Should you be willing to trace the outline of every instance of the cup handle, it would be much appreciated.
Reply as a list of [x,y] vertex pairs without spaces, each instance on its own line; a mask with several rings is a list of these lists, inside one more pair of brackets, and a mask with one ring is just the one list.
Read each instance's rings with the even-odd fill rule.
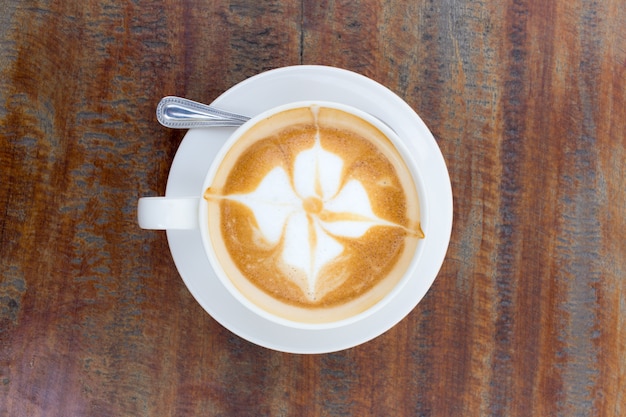
[[143,197],[138,200],[137,212],[139,227],[143,229],[159,230],[176,229],[197,229],[199,226],[198,218],[199,202],[199,197],[184,197],[180,198],[166,197]]

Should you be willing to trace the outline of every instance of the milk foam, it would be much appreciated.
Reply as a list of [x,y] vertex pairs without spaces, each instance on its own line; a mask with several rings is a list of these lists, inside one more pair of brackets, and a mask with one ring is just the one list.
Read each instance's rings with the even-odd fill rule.
[[247,194],[237,194],[225,196],[228,199],[237,201],[249,207],[253,212],[261,233],[268,242],[273,245],[277,244],[284,232],[284,227],[285,219],[293,212],[301,207],[302,203],[301,199],[294,193],[288,176],[284,169],[277,167],[267,174],[254,192]]
[[[344,247],[336,238],[357,238],[362,236],[372,227],[377,225],[403,227],[379,218],[374,213],[367,193],[360,181],[353,179],[342,185],[342,171],[344,162],[341,157],[325,150],[321,145],[318,133],[313,147],[299,153],[294,162],[292,182],[283,167],[276,167],[267,174],[253,192],[245,194],[235,194],[224,196],[224,198],[242,203],[251,209],[261,235],[272,245],[283,244],[282,261],[290,268],[294,268],[305,275],[306,283],[296,282],[311,301],[317,300],[321,296],[316,285],[321,270],[342,254]],[[314,210],[307,202],[308,198],[320,202],[320,206],[313,204]],[[325,288],[324,293],[328,292],[330,288]]]
[[294,186],[296,191],[302,199],[311,196],[316,196],[321,198],[326,201],[336,195],[339,189],[342,176],[342,171],[344,163],[342,158],[330,152],[325,151],[322,147],[320,141],[319,133],[317,133],[314,147],[299,153],[294,162]]

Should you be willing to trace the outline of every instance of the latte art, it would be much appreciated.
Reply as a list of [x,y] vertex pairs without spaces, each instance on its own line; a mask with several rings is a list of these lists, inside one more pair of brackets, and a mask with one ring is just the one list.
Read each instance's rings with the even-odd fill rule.
[[299,273],[291,273],[288,268],[284,274],[300,287],[307,300],[311,302],[322,300],[324,295],[343,283],[340,279],[330,285],[316,286],[321,270],[344,252],[344,246],[337,238],[357,238],[363,236],[373,225],[403,227],[379,218],[372,212],[370,201],[362,184],[357,180],[351,180],[341,187],[343,160],[338,156],[323,149],[317,136],[314,146],[297,154],[293,169],[293,178],[289,178],[284,168],[276,167],[265,176],[253,193],[225,195],[224,199],[242,203],[252,210],[260,235],[271,245],[281,244],[279,259],[289,268],[295,268]]
[[306,107],[283,112],[261,122],[248,131],[227,154],[205,196],[209,204],[209,230],[216,255],[233,284],[249,299],[269,312],[300,321],[332,321],[358,313],[380,300],[401,278],[415,250],[418,240],[423,237],[420,226],[417,194],[409,171],[390,141],[375,127],[351,114],[331,108]]

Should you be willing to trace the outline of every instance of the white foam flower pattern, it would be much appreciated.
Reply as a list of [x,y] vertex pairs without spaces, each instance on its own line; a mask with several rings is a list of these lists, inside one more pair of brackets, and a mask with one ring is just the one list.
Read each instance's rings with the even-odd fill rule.
[[339,156],[324,149],[318,137],[313,147],[299,153],[294,162],[292,180],[282,167],[276,167],[267,174],[253,192],[246,194],[233,194],[225,197],[248,206],[254,214],[259,230],[268,243],[275,246],[283,239],[282,260],[288,265],[304,272],[307,278],[307,288],[302,288],[307,297],[313,301],[316,297],[316,282],[323,267],[341,255],[345,248],[335,237],[357,238],[362,236],[372,227],[378,225],[399,226],[378,217],[373,213],[367,192],[360,181],[351,179],[342,186],[343,167],[344,162]]

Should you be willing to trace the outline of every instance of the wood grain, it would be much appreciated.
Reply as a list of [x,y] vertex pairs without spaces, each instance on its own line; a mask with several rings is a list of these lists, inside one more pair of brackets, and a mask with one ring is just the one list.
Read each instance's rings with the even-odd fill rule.
[[[626,414],[626,250],[624,214],[626,210],[626,11],[619,0],[404,1],[211,1],[186,2],[141,0],[128,2],[6,0],[0,10],[0,416],[152,416],[156,415],[275,416],[307,415],[358,416],[617,416]],[[161,96],[173,94],[209,102],[233,85],[261,71],[296,64],[325,64],[357,71],[389,87],[414,108],[431,129],[447,161],[453,187],[455,221],[449,251],[435,284],[415,310],[389,332],[359,347],[327,355],[292,355],[259,348],[224,329],[203,311],[184,286],[171,259],[164,234],[139,230],[134,219],[137,197],[164,193],[168,170],[184,132],[164,130],[156,122],[153,109]]]

